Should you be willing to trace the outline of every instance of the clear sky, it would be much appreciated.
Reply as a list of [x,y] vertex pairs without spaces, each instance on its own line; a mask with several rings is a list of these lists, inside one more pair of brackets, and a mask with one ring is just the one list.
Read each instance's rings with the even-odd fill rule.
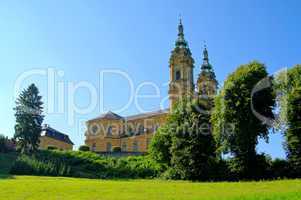
[[[88,119],[95,117],[105,110],[117,110],[128,102],[131,90],[126,79],[117,74],[107,73],[104,77],[103,85],[100,84],[100,75],[103,70],[119,70],[127,74],[133,82],[133,89],[141,94],[154,94],[156,91],[154,87],[148,84],[140,86],[147,81],[156,84],[160,91],[160,98],[140,100],[138,104],[146,110],[158,110],[161,99],[167,96],[167,83],[169,79],[168,60],[176,38],[178,21],[181,13],[184,26],[185,37],[188,42],[195,60],[195,76],[199,73],[202,56],[203,40],[207,43],[210,60],[213,65],[220,84],[238,66],[253,60],[258,60],[266,64],[268,71],[272,74],[284,67],[290,67],[300,62],[301,54],[300,26],[301,16],[300,12],[301,4],[299,0],[284,1],[280,0],[258,0],[254,1],[228,0],[216,1],[208,0],[182,1],[160,0],[144,1],[140,0],[118,1],[79,0],[17,1],[0,1],[0,65],[1,69],[0,100],[0,133],[10,136],[14,134],[14,100],[15,87],[19,89],[17,81],[27,77],[21,84],[22,89],[32,82],[36,83],[39,88],[45,103],[45,122],[63,132],[68,133],[77,146],[84,143],[84,122]],[[272,134],[269,144],[260,143],[257,151],[269,153],[274,157],[284,157],[282,146],[283,138],[278,134]],[[135,101],[131,101],[129,107],[118,114],[125,115],[139,113]],[[96,91],[97,99],[92,100],[96,92],[83,86],[92,86]],[[80,112],[74,112],[70,104],[74,103]],[[50,78],[53,71],[55,75],[55,79]],[[76,85],[84,87],[75,90]],[[32,71],[37,74],[28,76]]]

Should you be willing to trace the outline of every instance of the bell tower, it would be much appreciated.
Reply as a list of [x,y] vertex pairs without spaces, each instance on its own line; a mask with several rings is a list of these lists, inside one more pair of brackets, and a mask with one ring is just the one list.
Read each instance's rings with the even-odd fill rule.
[[170,108],[172,109],[178,100],[184,97],[193,97],[194,93],[193,71],[194,65],[194,61],[192,57],[191,52],[186,41],[184,37],[184,29],[182,24],[182,20],[180,19],[178,27],[178,37],[175,43],[175,49],[171,52],[171,56],[169,61],[170,75],[169,92]]
[[201,71],[198,77],[197,84],[197,88],[199,97],[203,98],[206,97],[212,97],[215,95],[216,95],[218,83],[212,66],[209,62],[208,51],[206,45],[204,46],[203,55],[203,63],[201,66]]

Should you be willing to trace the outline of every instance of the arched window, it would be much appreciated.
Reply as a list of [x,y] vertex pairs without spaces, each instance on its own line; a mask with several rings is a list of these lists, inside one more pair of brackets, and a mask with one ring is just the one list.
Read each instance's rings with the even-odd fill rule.
[[109,142],[108,142],[106,147],[106,151],[109,152],[113,151],[112,150],[112,144]]
[[134,141],[133,144],[133,152],[138,152],[139,150],[139,148],[138,141]]
[[139,127],[138,134],[143,134],[144,132],[144,126],[140,124]]
[[93,135],[97,135],[98,133],[98,126],[97,125],[93,125],[91,129],[92,129],[92,131]]
[[178,69],[175,74],[175,78],[176,80],[180,80],[181,78],[181,73]]
[[107,136],[112,136],[112,127],[110,125],[107,130]]
[[133,132],[132,124],[128,124],[127,129],[127,135],[130,136],[134,135],[134,130]]

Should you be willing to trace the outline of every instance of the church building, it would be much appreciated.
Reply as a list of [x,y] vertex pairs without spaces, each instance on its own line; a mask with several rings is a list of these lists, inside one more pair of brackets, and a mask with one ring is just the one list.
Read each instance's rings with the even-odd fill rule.
[[184,97],[198,98],[201,96],[212,96],[216,94],[217,88],[217,82],[213,68],[209,62],[208,52],[206,46],[204,47],[203,54],[203,62],[195,85],[193,78],[194,61],[187,42],[184,37],[184,29],[181,19],[178,26],[178,36],[169,61],[170,79],[168,95],[169,94],[170,105],[169,109],[134,115],[124,117],[110,111],[86,122],[87,130],[85,134],[86,137],[85,144],[90,147],[91,151],[102,153],[108,153],[114,151],[118,151],[128,153],[146,153],[152,138],[158,128],[166,123],[167,117],[169,113],[175,105],[178,100]]

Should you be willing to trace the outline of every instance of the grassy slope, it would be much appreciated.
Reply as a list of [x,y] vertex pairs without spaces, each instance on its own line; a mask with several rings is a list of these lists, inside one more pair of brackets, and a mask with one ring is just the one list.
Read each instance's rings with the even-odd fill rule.
[[4,179],[0,180],[0,199],[34,199],[41,199],[45,200],[49,199],[80,200],[111,200],[115,199],[122,200],[133,200],[137,199],[146,200],[195,200],[199,199],[206,200],[226,200],[230,199],[259,200],[294,200],[301,199],[301,180],[276,181],[270,182],[257,182],[235,183],[197,183],[169,181],[149,180],[109,181],[84,179],[66,178],[35,177],[29,176],[18,176],[13,179]]

